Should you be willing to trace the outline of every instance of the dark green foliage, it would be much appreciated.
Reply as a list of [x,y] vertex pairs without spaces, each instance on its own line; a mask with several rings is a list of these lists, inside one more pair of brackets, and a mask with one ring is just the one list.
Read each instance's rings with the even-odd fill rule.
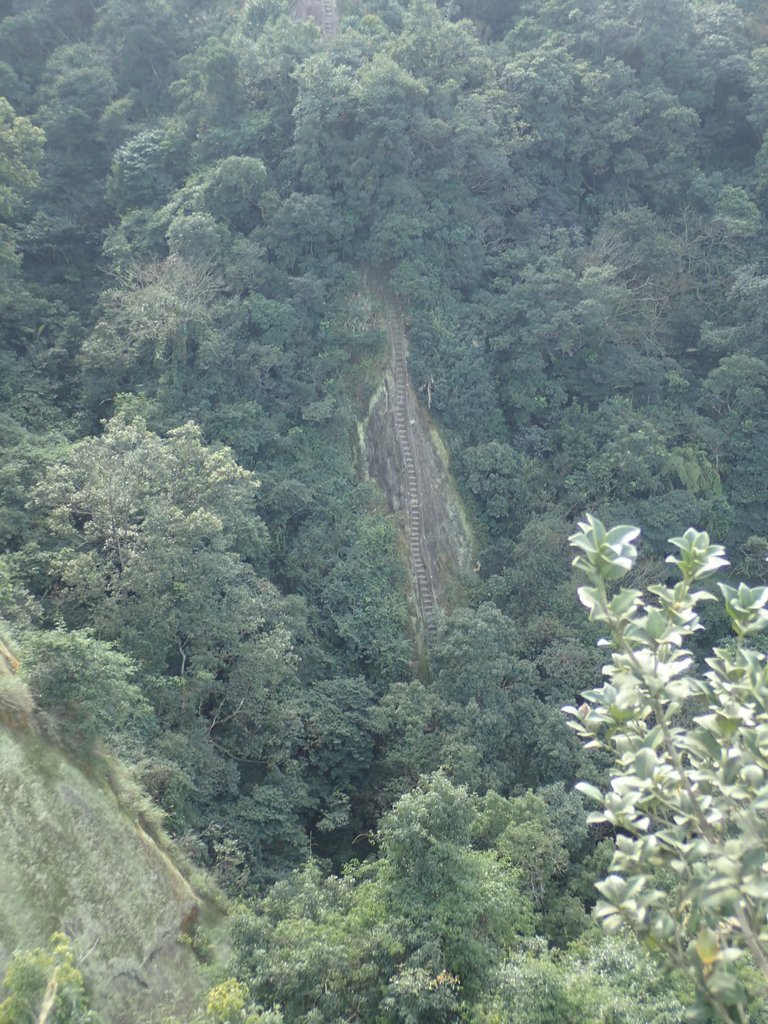
[[[0,493],[0,594],[51,734],[90,755],[104,743],[130,762],[177,832],[232,893],[250,897],[280,876],[287,879],[237,920],[240,988],[220,991],[221,1014],[281,1003],[285,1021],[469,1023],[679,1020],[679,995],[630,944],[566,948],[583,930],[605,854],[570,789],[577,776],[602,782],[603,765],[575,743],[558,710],[597,679],[600,659],[574,600],[566,539],[584,507],[645,525],[637,585],[665,582],[666,538],[693,522],[725,539],[753,580],[764,579],[767,433],[760,415],[768,388],[768,259],[764,221],[768,191],[768,67],[761,5],[651,0],[458,0],[348,0],[333,40],[291,16],[285,0],[61,0],[0,1],[0,155]],[[442,610],[439,636],[417,664],[404,548],[380,493],[358,472],[357,432],[388,358],[370,281],[389,282],[404,310],[412,380],[443,440],[477,537],[477,564]],[[340,878],[324,876],[357,856],[365,861]],[[562,952],[522,939],[533,930]],[[309,854],[324,859],[292,875]],[[705,621],[714,643],[723,622]]]
[[426,779],[416,792],[404,796],[382,821],[378,836],[382,857],[368,870],[360,867],[340,879],[324,879],[313,865],[276,886],[259,905],[233,917],[237,972],[250,982],[254,996],[266,1004],[279,1003],[287,1021],[330,1021],[354,1013],[354,1018],[388,1021],[449,1021],[464,1001],[477,995],[499,959],[531,926],[530,902],[518,891],[515,875],[506,871],[494,853],[475,849],[470,833],[479,810],[465,789],[452,787],[442,775]]
[[331,572],[323,599],[338,632],[357,660],[370,667],[376,679],[384,683],[398,679],[407,671],[411,653],[407,631],[407,611],[405,601],[406,578],[399,560],[395,557],[396,537],[392,526],[377,519],[363,519],[355,526],[356,537]]

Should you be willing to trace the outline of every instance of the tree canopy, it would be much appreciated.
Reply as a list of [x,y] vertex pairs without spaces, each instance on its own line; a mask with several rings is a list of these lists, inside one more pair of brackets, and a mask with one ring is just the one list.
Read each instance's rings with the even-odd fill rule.
[[[714,815],[741,828],[720,801],[757,795],[760,638],[732,647],[728,621],[747,622],[766,583],[768,324],[768,64],[764,7],[749,0],[457,0],[344,0],[334,36],[285,0],[4,0],[0,5],[0,611],[46,735],[87,766],[117,756],[166,815],[172,837],[234,899],[232,959],[199,1014],[211,1021],[397,1022],[678,1021],[705,980],[712,998],[699,1011],[764,1016],[746,954],[734,967],[729,892],[698,888],[694,913],[662,865],[642,893],[659,893],[638,932],[658,926],[656,960],[627,932],[600,938],[591,919],[597,879],[630,875],[607,867],[615,830],[629,859],[640,857],[629,804],[587,830],[583,802],[616,782],[612,741],[585,750],[560,709],[591,693],[582,729],[600,724],[600,609],[616,600],[595,578],[591,621],[579,610],[567,540],[589,508],[596,551],[599,521],[638,522],[644,528],[616,629],[660,629],[618,645],[617,658],[664,646],[676,602],[694,600],[670,581],[668,537],[718,536],[731,552],[722,595],[675,625],[694,662],[661,710]],[[372,402],[386,390],[389,356],[382,287],[403,315],[415,399],[457,489],[476,545],[467,572],[447,565],[435,640],[421,647],[398,499],[368,477],[360,441]],[[724,686],[742,709],[726,716],[753,779],[733,779],[726,744],[690,701],[719,698]],[[2,1007],[18,1006],[19,970],[57,970],[70,955],[61,947],[23,952]],[[641,816],[657,766],[649,752],[621,767]],[[643,703],[622,713],[621,735],[653,728]],[[756,841],[732,870],[762,885]],[[608,562],[589,565],[598,576],[633,538],[610,534]],[[601,898],[615,907],[641,898],[618,884]],[[691,934],[662,926],[663,910]]]

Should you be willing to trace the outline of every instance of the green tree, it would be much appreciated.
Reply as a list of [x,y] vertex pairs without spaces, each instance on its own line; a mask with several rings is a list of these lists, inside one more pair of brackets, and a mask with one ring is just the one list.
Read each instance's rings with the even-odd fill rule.
[[38,706],[57,720],[57,731],[64,745],[75,751],[78,755],[87,754],[97,739],[127,730],[131,722],[140,723],[149,716],[149,706],[137,683],[137,666],[110,645],[91,636],[85,631],[58,630],[29,632],[24,638],[20,649],[25,679]]
[[[276,589],[255,570],[263,560],[266,533],[254,506],[259,481],[236,464],[229,450],[204,445],[198,428],[189,423],[160,438],[141,420],[119,415],[107,424],[102,435],[79,442],[36,490],[35,499],[59,544],[49,557],[51,611],[73,628],[85,625],[129,655],[139,666],[138,682],[157,715],[163,732],[144,753],[146,782],[152,792],[175,816],[176,825],[210,816],[210,802],[216,800],[219,819],[250,835],[255,858],[268,849],[283,851],[301,841],[294,813],[305,798],[291,755],[301,727],[295,702],[295,664],[286,606]],[[240,791],[240,762],[259,766]]]
[[516,952],[494,973],[485,995],[474,1008],[470,1019],[473,1024],[583,1024],[615,1024],[618,1020],[625,1024],[678,1024],[684,1019],[690,991],[683,978],[671,976],[631,935],[603,936],[592,930],[563,953],[553,952],[545,947],[542,939],[534,940]]
[[223,286],[216,264],[205,252],[189,257],[173,254],[166,260],[126,268],[119,286],[105,293],[102,300],[108,313],[98,324],[83,348],[84,365],[88,371],[103,378],[115,389],[128,386],[140,375],[154,372],[162,379],[185,382],[191,363],[215,332],[215,304]]
[[324,878],[314,863],[274,887],[252,910],[242,909],[232,920],[236,972],[263,1005],[279,1004],[288,1024],[377,1019],[388,1024],[447,1024],[461,1015],[463,1005],[478,996],[493,969],[531,928],[531,904],[518,890],[516,877],[492,851],[476,849],[471,829],[478,816],[478,801],[462,787],[456,787],[440,774],[423,779],[415,791],[402,797],[379,824],[379,861],[353,867],[341,878]]
[[522,893],[517,873],[503,869],[495,854],[473,849],[472,826],[478,815],[477,803],[462,786],[453,786],[441,773],[423,778],[415,791],[402,797],[380,824],[379,837],[382,859],[381,883],[389,912],[402,930],[402,939],[413,950],[406,966],[428,969],[434,977],[442,970],[455,977],[468,997],[475,996],[481,991],[488,972],[519,935],[531,931],[531,901]]
[[411,652],[407,634],[406,580],[395,546],[396,540],[392,526],[377,516],[370,515],[361,519],[354,531],[351,543],[332,570],[323,597],[339,636],[344,640],[350,652],[381,681],[393,681],[403,674],[410,662]]
[[15,233],[12,226],[21,201],[39,182],[37,167],[42,155],[44,134],[26,118],[17,116],[7,100],[0,96],[0,267],[2,271],[0,285],[0,312],[12,295],[12,284],[18,264]]

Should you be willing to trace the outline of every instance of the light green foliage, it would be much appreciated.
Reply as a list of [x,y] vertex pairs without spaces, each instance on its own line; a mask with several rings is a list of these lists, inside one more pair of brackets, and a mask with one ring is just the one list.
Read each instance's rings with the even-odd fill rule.
[[207,1018],[215,1024],[266,1024],[283,1024],[284,1017],[278,1008],[266,1011],[249,1000],[248,986],[231,978],[217,986],[209,992],[206,1005]]
[[136,683],[137,666],[108,644],[93,637],[85,631],[58,630],[31,632],[25,637],[21,650],[25,679],[38,706],[58,719],[62,743],[83,757],[98,737],[129,729],[132,722],[139,723],[148,716],[150,708]]
[[[254,506],[258,483],[253,475],[237,466],[229,450],[204,446],[199,429],[188,423],[161,439],[140,420],[117,416],[106,426],[102,437],[82,440],[38,488],[35,497],[61,545],[50,554],[50,570],[58,582],[54,608],[73,626],[85,619],[103,638],[116,643],[138,663],[138,681],[164,730],[163,738],[151,744],[145,771],[152,792],[179,816],[215,794],[230,801],[237,792],[234,758],[242,757],[265,764],[265,793],[237,802],[233,810],[243,828],[254,815],[263,819],[262,843],[269,844],[269,818],[285,830],[293,815],[286,804],[301,797],[286,795],[289,757],[299,726],[296,708],[281,691],[293,682],[294,659],[282,601],[274,587],[258,575],[250,561],[261,562],[265,533]],[[103,710],[128,691],[122,683],[115,690],[105,686],[100,696]],[[64,674],[74,687],[88,689],[88,668],[79,679],[73,665]],[[96,642],[94,654],[108,659],[113,668],[121,661]],[[59,642],[68,648],[77,641],[61,633]],[[52,703],[66,699],[57,689]]]
[[207,1000],[207,1011],[210,1017],[218,1024],[234,1024],[235,1021],[243,1019],[246,1001],[248,993],[247,987],[233,979],[229,979],[210,991]]
[[43,152],[44,134],[26,118],[17,116],[6,98],[0,97],[0,268],[3,280],[0,284],[0,310],[8,301],[11,294],[8,284],[18,264],[15,241],[15,234],[8,223],[17,212],[20,201],[39,183],[37,167]]
[[610,790],[604,795],[594,786],[583,783],[578,788],[604,805],[590,820],[608,823],[619,831],[610,875],[598,885],[602,897],[596,912],[609,930],[626,923],[692,977],[703,1002],[713,1006],[724,1021],[744,1020],[750,988],[736,966],[746,953],[763,979],[768,979],[766,832],[764,809],[768,791],[768,674],[764,656],[741,642],[768,624],[768,588],[719,584],[727,615],[740,641],[737,646],[716,648],[706,660],[708,671],[699,673],[687,645],[702,625],[696,606],[714,596],[700,585],[727,564],[722,546],[710,544],[708,535],[691,530],[669,542],[678,550],[667,559],[682,577],[676,584],[650,586],[648,598],[635,589],[609,590],[610,584],[625,577],[635,564],[638,529],[621,526],[609,530],[589,515],[570,540],[579,552],[574,563],[590,580],[578,593],[591,618],[608,632],[612,652],[605,685],[585,693],[583,706],[567,708],[577,733],[593,748],[605,750],[614,761]]
[[494,975],[487,997],[474,1009],[471,1024],[585,1024],[614,1024],[618,1021],[627,1024],[681,1024],[690,993],[680,977],[664,972],[656,960],[628,936],[601,936],[592,930],[564,954],[553,954],[537,939],[513,955]]
[[[237,466],[228,450],[207,448],[202,442],[199,429],[189,423],[162,438],[150,431],[143,421],[118,416],[106,425],[104,435],[79,442],[60,466],[51,470],[35,494],[36,503],[45,509],[53,532],[64,542],[54,561],[68,590],[62,594],[64,608],[73,597],[79,605],[98,602],[101,622],[111,621],[110,633],[118,634],[139,624],[134,614],[126,622],[123,607],[145,608],[147,617],[135,642],[146,646],[148,656],[161,668],[171,645],[184,644],[181,623],[174,640],[172,607],[187,621],[200,599],[185,601],[191,573],[200,583],[216,571],[245,578],[248,571],[238,555],[259,559],[265,536],[254,507],[258,483],[250,473]],[[170,638],[153,651],[152,636],[159,630]],[[215,622],[209,615],[207,627],[200,621],[198,630],[211,629]]]
[[17,116],[7,99],[0,102],[0,129],[3,141],[2,154],[0,158],[0,216],[4,221],[13,213],[21,197],[38,183],[39,177],[35,166],[41,157],[44,138],[44,133],[26,118]]
[[48,947],[17,953],[8,965],[3,982],[3,988],[8,995],[0,1005],[0,1023],[5,1024],[28,1024],[30,1019],[51,1024],[93,1024],[100,1019],[89,1010],[81,971],[77,967],[69,938],[64,933],[54,933]]

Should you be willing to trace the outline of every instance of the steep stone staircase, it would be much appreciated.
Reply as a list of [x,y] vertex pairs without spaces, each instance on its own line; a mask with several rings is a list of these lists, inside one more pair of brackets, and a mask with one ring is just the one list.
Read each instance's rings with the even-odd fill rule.
[[407,535],[411,570],[420,611],[426,634],[431,638],[435,636],[437,631],[435,590],[423,526],[422,491],[417,447],[414,443],[412,423],[415,412],[412,406],[413,399],[408,380],[404,324],[401,312],[390,307],[388,317],[388,331],[392,347],[392,365],[395,388],[394,405],[395,432],[401,453],[405,477]]
[[322,0],[322,25],[323,33],[328,36],[336,35],[337,27],[336,6],[334,0]]

